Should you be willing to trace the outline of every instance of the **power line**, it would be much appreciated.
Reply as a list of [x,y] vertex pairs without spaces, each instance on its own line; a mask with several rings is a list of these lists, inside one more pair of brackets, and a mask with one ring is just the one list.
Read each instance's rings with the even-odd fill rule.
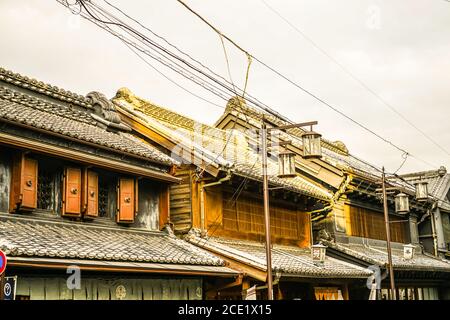
[[306,89],[277,70],[251,54],[246,50],[241,47],[231,39],[214,26],[198,13],[191,8],[185,3],[181,0],[176,0],[180,3],[217,33],[223,36],[227,40],[231,43],[237,48],[246,54],[249,55],[263,66],[305,93],[323,104],[342,116],[378,138],[393,147],[402,152],[402,154],[407,153],[412,157],[421,161],[424,163],[428,163],[426,161],[419,158],[406,151],[405,149],[398,146],[392,142],[370,129],[366,126],[353,119],[349,116],[332,105],[319,97],[310,91]]
[[[75,2],[85,9],[91,17],[102,23],[116,26],[121,28],[138,40],[152,46],[161,51],[160,53],[168,55],[172,58],[174,58],[184,64],[188,67],[194,70],[201,75],[221,86],[230,93],[235,94],[230,82],[224,83],[218,80],[203,70],[196,67],[191,63],[171,52],[167,49],[156,43],[141,33],[133,29],[92,2],[86,2],[83,0],[79,0]],[[106,13],[108,15],[114,17],[116,21],[103,21],[92,15],[92,13],[87,9],[86,5],[90,6],[91,5],[95,6]],[[259,103],[257,99],[248,94],[246,100],[252,103],[265,111],[270,113],[278,117],[283,118],[283,116],[277,113],[277,112],[263,104]],[[67,7],[71,6],[62,0],[56,0]],[[142,51],[146,54],[149,54],[145,51]],[[192,80],[191,76],[187,78]],[[112,32],[109,28],[108,32]],[[179,64],[175,63],[179,68]],[[242,92],[244,90],[238,89]],[[134,45],[136,44],[132,43],[130,44]]]
[[364,82],[359,78],[355,76],[352,72],[336,59],[333,57],[323,49],[314,41],[279,12],[271,6],[264,0],[260,0],[266,7],[286,23],[305,39],[314,47],[338,66],[345,73],[358,83],[376,98],[383,104],[396,114],[413,128],[416,130],[433,144],[446,154],[450,156],[449,152],[432,138],[407,118],[393,106],[389,103],[377,93],[373,90]]
[[138,57],[146,64],[163,77],[172,83],[176,86],[195,97],[201,100],[219,108],[223,109],[225,108],[221,105],[217,104],[198,95],[189,90],[170,78],[151,64],[137,52],[127,43],[124,40],[123,43]]
[[[167,79],[184,90],[205,101],[211,103],[211,102],[200,97],[194,94],[188,90],[172,80],[166,76],[153,66],[149,62],[133,49],[131,45],[122,37],[115,32],[107,26],[107,21],[103,20],[104,19],[112,18],[122,23],[121,21],[99,7],[94,4],[91,12],[87,10],[88,14],[96,21],[92,21],[88,16],[83,15],[83,17],[89,20],[119,38],[128,48],[148,65]],[[233,134],[233,131],[237,123],[237,115],[236,120],[231,130],[224,146],[221,152],[217,154],[215,159],[211,162],[215,162],[223,153],[226,149],[230,141]],[[251,59],[249,59],[245,79],[246,79],[244,88],[248,87],[247,84]],[[230,72],[229,63],[229,59],[225,48],[225,44],[221,41],[224,47],[224,54],[228,69]],[[231,73],[229,73],[231,84],[232,84],[235,96],[239,96],[238,95],[235,90],[235,86],[232,80]],[[98,22],[104,23],[106,26],[99,25]],[[206,167],[201,171],[200,176],[205,171]],[[245,89],[244,90],[241,96],[245,96]],[[108,21],[108,24],[115,24]],[[99,15],[102,17],[101,19],[97,16]],[[135,38],[137,36],[131,35]]]
[[[144,35],[125,24],[116,18],[120,22],[107,21],[103,21],[93,16],[89,10],[87,9],[85,4],[89,5],[93,2],[85,2],[82,0],[76,2],[85,9],[91,17],[104,24],[110,24],[119,27],[132,36],[147,46],[151,46],[159,50],[162,55],[171,62],[171,58],[173,58],[184,64],[206,78],[206,82],[193,74],[185,68],[176,63],[177,67],[182,69],[177,69],[171,64],[157,57],[151,55],[148,50],[144,50],[140,48],[134,43],[113,31],[109,28],[105,28],[97,23],[93,22],[122,40],[127,40],[128,44],[132,45],[137,49],[180,74],[184,77],[192,81],[225,100],[228,98],[223,95],[224,90],[217,87],[218,85],[236,96],[236,93],[233,87],[218,80],[206,72],[199,69],[180,57],[154,42]],[[288,123],[293,123],[291,121],[266,105],[258,102],[259,100],[249,95],[244,99],[248,102]],[[363,125],[364,128],[403,152],[405,151],[375,133]],[[220,35],[235,45],[236,45],[233,41],[216,29],[217,28],[211,27]],[[262,62],[244,50],[248,57],[251,57],[255,59],[261,64]],[[62,0],[57,0],[67,7],[71,6]],[[427,162],[412,155],[410,156],[425,163]],[[362,125],[345,115],[344,115],[359,125],[362,126]],[[222,93],[217,92],[217,90],[221,91]],[[210,83],[214,81],[214,85]],[[434,167],[436,166],[427,164]],[[106,12],[110,16],[112,15]],[[238,46],[239,49],[243,49]],[[242,93],[244,91],[240,89]]]
[[[227,95],[226,91],[207,81],[206,82],[195,75],[184,67],[180,65],[172,60],[163,55],[160,57],[151,54],[148,50],[144,49],[132,41],[108,27],[107,24],[102,25],[98,23],[103,21],[92,15],[91,11],[88,16],[82,14],[83,18],[85,18],[113,35],[123,42],[127,43],[148,56],[153,59],[157,61],[181,75],[186,78],[192,81],[226,101],[230,98]],[[131,36],[138,40],[142,42],[141,39],[134,34],[131,34]],[[144,43],[145,47],[149,45]],[[165,58],[167,60],[163,60],[161,57]],[[125,32],[130,34],[126,29]]]
[[133,47],[125,41],[123,39],[119,38],[127,48],[131,51],[140,59],[146,64],[159,74],[170,82],[184,91],[201,100],[219,108],[223,109],[225,108],[221,105],[217,104],[198,95],[189,90],[178,83],[159,70],[159,69],[154,66],[138,53],[137,50],[133,49]]

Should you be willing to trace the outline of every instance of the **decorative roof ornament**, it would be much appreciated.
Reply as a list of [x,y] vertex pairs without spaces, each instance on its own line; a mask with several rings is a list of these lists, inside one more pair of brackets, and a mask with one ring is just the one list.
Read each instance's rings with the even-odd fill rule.
[[242,99],[244,98],[238,96],[234,96],[228,100],[226,107],[226,110],[230,111],[234,110],[238,110],[247,109],[247,105],[245,99]]
[[0,80],[11,84],[15,86],[23,88],[50,97],[69,103],[78,105],[84,107],[89,107],[86,97],[83,96],[43,82],[5,69],[0,66]]
[[114,99],[122,99],[133,105],[140,105],[140,101],[134,94],[131,90],[125,87],[123,87],[118,90]]
[[88,98],[94,109],[95,114],[110,122],[118,124],[121,122],[119,115],[117,114],[114,106],[112,102],[103,94],[99,92],[94,91],[87,94],[86,97]]
[[343,152],[348,155],[349,153],[349,151],[345,144],[341,141],[336,141],[332,142],[332,143]]
[[121,119],[119,115],[116,111],[114,104],[103,94],[99,92],[94,91],[87,94],[86,97],[94,109],[94,113],[91,114],[91,117],[98,121],[102,125],[107,129],[111,131],[131,131],[131,128],[121,123]]
[[446,167],[442,166],[438,169],[438,173],[440,177],[443,177],[446,173],[447,175],[447,172]]

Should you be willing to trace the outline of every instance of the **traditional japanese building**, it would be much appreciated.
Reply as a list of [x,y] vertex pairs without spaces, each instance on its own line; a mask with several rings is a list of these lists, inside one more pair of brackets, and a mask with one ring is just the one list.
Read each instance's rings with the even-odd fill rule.
[[[118,91],[113,101],[124,122],[149,143],[171,152],[171,156],[183,164],[176,170],[176,177],[182,178],[182,184],[171,186],[171,219],[176,234],[193,244],[214,254],[227,261],[230,267],[245,275],[232,285],[210,287],[206,294],[210,299],[227,298],[239,299],[246,296],[247,289],[256,285],[257,296],[262,299],[266,293],[264,286],[267,277],[264,238],[264,222],[262,192],[262,173],[258,137],[238,130],[224,130],[206,125],[137,97],[127,89],[123,88]],[[270,186],[271,234],[273,243],[273,272],[275,276],[275,295],[277,299],[350,299],[353,291],[365,288],[367,278],[372,275],[372,271],[329,257],[321,264],[313,261],[311,254],[312,235],[311,222],[311,211],[324,209],[336,195],[320,183],[304,175],[283,179],[278,177],[278,149],[272,151],[268,161],[269,181]],[[330,171],[341,172],[331,165],[327,165]],[[341,179],[336,178],[332,183],[338,187]],[[232,109],[235,101],[231,99],[227,107]],[[319,167],[311,163],[312,170]]]
[[239,273],[226,267],[224,260],[174,236],[170,222],[170,186],[179,184],[182,179],[173,175],[177,161],[132,134],[132,129],[122,122],[113,104],[100,93],[94,92],[82,96],[0,68],[0,248],[9,257],[5,276],[17,276],[16,299],[203,299],[211,283],[227,284],[239,277]]
[[[295,162],[297,174],[323,186],[332,195],[327,206],[311,211],[315,243],[321,242],[327,246],[327,255],[363,267],[370,267],[374,270],[380,270],[383,280],[381,284],[383,295],[389,286],[389,280],[386,276],[387,253],[386,246],[386,235],[382,201],[378,190],[381,186],[381,170],[351,154],[342,142],[332,142],[322,138],[322,159],[310,161],[303,158],[302,129],[292,128],[277,137],[282,141],[292,141],[288,149],[296,154]],[[431,196],[423,201],[415,201],[415,190],[408,182],[397,178],[388,182],[388,187],[396,187],[410,198],[410,209],[408,213],[397,213],[394,208],[394,195],[388,195],[391,237],[393,250],[393,263],[398,297],[402,299],[447,299],[450,285],[450,266],[448,262],[430,254],[425,250],[430,233],[425,231],[427,217],[436,206]],[[264,114],[248,106],[241,99],[236,99],[237,103],[228,107],[216,123],[216,128],[250,131],[260,128],[263,120],[268,128],[289,125],[288,121],[280,116]],[[447,177],[443,177],[434,184],[430,181],[432,191],[444,185],[448,186]],[[367,288],[361,288],[360,292],[354,292],[354,298],[367,299],[369,295]],[[446,203],[441,201],[437,206],[445,213]],[[445,186],[438,193],[441,199],[445,198]],[[441,229],[441,249],[445,238]]]
[[437,170],[413,173],[402,175],[404,179],[413,184],[422,183],[426,183],[429,194],[430,193],[432,204],[427,214],[418,222],[419,228],[419,235],[420,241],[426,251],[434,255],[444,257],[450,260],[450,175],[445,167],[442,166]]

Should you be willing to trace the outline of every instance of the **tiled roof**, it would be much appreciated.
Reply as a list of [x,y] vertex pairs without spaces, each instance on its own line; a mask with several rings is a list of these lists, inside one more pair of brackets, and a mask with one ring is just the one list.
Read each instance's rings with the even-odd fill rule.
[[69,103],[74,104],[88,108],[91,107],[87,98],[86,97],[72,92],[43,82],[5,69],[0,67],[0,81],[4,81],[13,85],[19,87],[63,101]]
[[[403,258],[403,246],[400,244],[392,243],[392,260],[394,268],[400,270],[439,271],[450,272],[450,261],[436,258],[436,257],[426,254],[420,252],[420,248],[416,247],[414,258],[409,260]],[[325,244],[331,248],[368,263],[382,266],[386,265],[388,259],[386,246],[381,246],[378,244],[369,244],[360,242],[346,243],[335,243],[325,241]]]
[[[273,245],[272,254],[272,264],[274,272],[278,272],[282,274],[298,277],[335,278],[365,278],[371,275],[371,271],[327,256],[323,266],[318,266],[313,263],[310,250],[291,246],[279,245]],[[191,234],[186,237],[191,243],[203,248],[230,258],[238,260],[242,263],[262,270],[266,270],[266,260],[265,245],[258,242],[217,238],[201,238]]]
[[[105,127],[91,116],[93,108],[88,99],[51,86],[32,82],[29,78],[22,77],[20,81],[5,80],[5,70],[0,68],[0,106],[0,118],[9,121],[62,135],[86,143],[95,144],[115,150],[119,152],[146,158],[168,166],[177,162],[155,148],[126,132],[115,132],[107,131]],[[35,90],[38,94],[27,93],[23,88],[29,89],[34,85],[38,86]],[[1,80],[9,84],[3,86]],[[51,100],[41,94],[48,95]],[[28,86],[24,79],[28,79]],[[62,99],[60,104],[57,99]]]
[[224,266],[223,260],[166,232],[156,232],[132,230],[127,230],[117,227],[106,227],[87,225],[85,223],[42,220],[10,216],[0,216],[0,247],[9,257],[28,257],[60,259],[80,259],[88,261],[99,261],[151,263],[216,266]]
[[[322,159],[335,167],[355,172],[363,176],[376,177],[380,177],[380,170],[373,165],[357,157],[350,154],[344,143],[340,141],[332,142],[326,139],[322,138]],[[261,121],[263,113],[252,107],[246,105],[246,103],[241,101],[237,102],[235,97],[234,100],[230,100],[225,111],[223,116],[216,122],[216,125],[221,122],[224,117],[228,114],[235,116],[244,121],[249,123],[253,126],[259,128],[261,125]],[[280,138],[284,140],[290,140],[294,146],[303,148],[301,136],[305,131],[300,128],[292,128],[285,131],[290,134],[280,132]],[[280,118],[270,114],[264,113],[264,118],[266,121],[278,126],[288,125],[289,123]],[[297,139],[292,139],[292,136],[299,138]]]
[[[223,168],[230,167],[235,174],[250,178],[254,180],[260,180],[262,176],[261,167],[261,158],[253,146],[257,141],[237,130],[223,130],[203,124],[135,96],[128,89],[121,89],[113,100],[119,112],[123,111],[128,112],[142,120],[146,126],[150,126],[169,138],[177,142],[182,142],[190,150],[194,150],[209,162]],[[269,158],[268,163],[269,182],[273,185],[280,186],[302,194],[326,200],[332,198],[332,193],[300,176],[284,179],[277,178],[278,168],[278,161]]]
[[450,187],[450,175],[447,171],[445,167],[439,168],[441,169],[428,171],[411,173],[403,175],[402,176],[404,179],[413,184],[421,181],[428,182],[428,190],[429,194],[440,200],[439,205],[442,209],[450,210],[450,201],[447,197]]

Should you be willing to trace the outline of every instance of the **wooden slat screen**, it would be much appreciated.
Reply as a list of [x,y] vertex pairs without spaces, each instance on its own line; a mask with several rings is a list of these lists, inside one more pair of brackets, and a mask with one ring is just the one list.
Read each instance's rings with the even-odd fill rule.
[[[347,233],[352,236],[383,240],[386,240],[386,231],[383,213],[355,206],[348,206],[347,225]],[[395,242],[406,243],[410,240],[407,231],[408,224],[405,222],[390,223],[391,241]],[[390,216],[390,221],[407,220],[401,218]]]
[[[250,233],[264,235],[264,213],[262,200],[252,199],[242,197],[235,201],[228,201],[229,197],[225,196],[223,202],[223,227],[225,230],[236,231],[244,233]],[[271,223],[271,232],[272,236],[279,238],[301,240],[309,241],[310,235],[310,222],[309,215],[294,208],[281,207],[277,205],[271,205],[270,209]]]

